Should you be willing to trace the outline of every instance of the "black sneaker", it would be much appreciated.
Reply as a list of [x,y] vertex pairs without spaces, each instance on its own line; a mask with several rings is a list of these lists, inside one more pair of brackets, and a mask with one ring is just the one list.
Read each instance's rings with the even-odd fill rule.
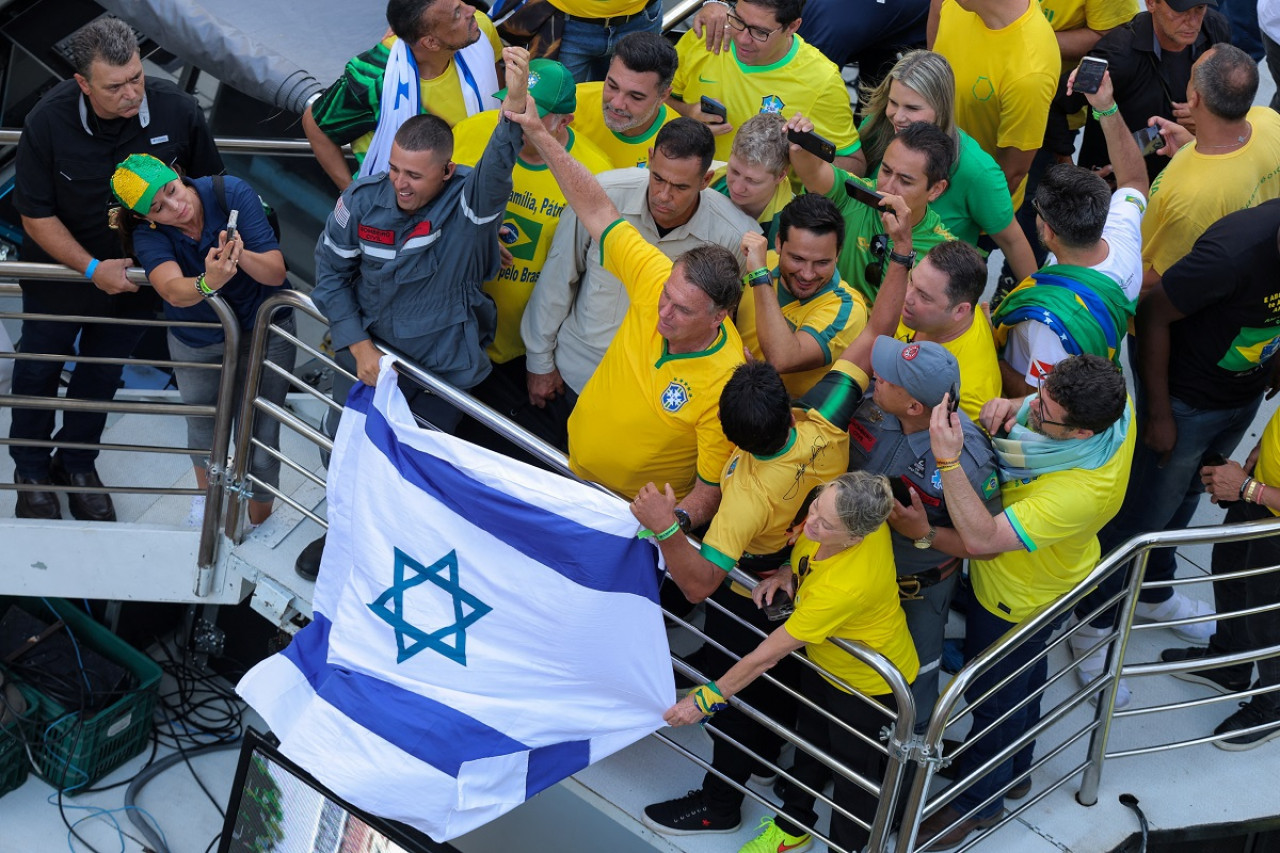
[[657,832],[669,835],[688,835],[706,833],[732,833],[739,829],[741,822],[740,810],[736,809],[731,813],[716,813],[711,811],[701,789],[694,789],[682,797],[650,805],[645,807],[642,820],[645,825]]
[[[1238,665],[1227,665],[1172,673],[1173,676],[1185,681],[1206,685],[1225,694],[1237,693],[1249,689],[1252,666],[1247,664],[1247,669]],[[1161,661],[1182,663],[1218,656],[1208,648],[1196,647],[1164,649],[1161,654]],[[1243,671],[1243,676],[1236,674]]]
[[1268,713],[1258,708],[1256,701],[1240,704],[1240,710],[1229,717],[1214,730],[1214,735],[1221,735],[1236,731],[1242,731],[1260,726],[1268,726],[1257,731],[1249,732],[1214,742],[1214,745],[1224,750],[1237,751],[1252,749],[1280,736],[1280,714],[1273,712]]

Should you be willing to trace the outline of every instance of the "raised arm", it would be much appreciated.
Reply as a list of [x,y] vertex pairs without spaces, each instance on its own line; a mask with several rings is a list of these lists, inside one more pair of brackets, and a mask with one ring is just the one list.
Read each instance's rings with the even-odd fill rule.
[[619,212],[595,177],[587,168],[572,157],[544,126],[531,99],[526,99],[527,103],[521,113],[504,109],[504,114],[523,128],[526,140],[536,148],[552,172],[566,199],[589,234],[598,242],[607,227],[620,218]]
[[[907,264],[892,260],[886,266],[885,276],[866,325],[839,358],[852,362],[870,376],[871,370],[871,353],[876,337],[881,335],[892,336],[900,319],[909,275],[909,268]],[[884,210],[881,214],[882,224],[894,247],[894,255],[905,260],[912,255],[911,210],[900,196],[884,194],[881,204]]]
[[[1098,120],[1104,135],[1117,187],[1134,189],[1146,196],[1149,190],[1149,181],[1145,161],[1118,108],[1109,71],[1104,71],[1102,81],[1096,93],[1083,93],[1094,113],[1102,117]],[[1066,88],[1067,95],[1072,94],[1078,68],[1069,75]]]
[[[807,191],[816,194],[826,195],[835,185],[835,170],[833,165],[812,154],[795,144],[789,144],[790,162],[795,173]],[[813,122],[801,114],[796,112],[786,124],[787,131],[812,132],[814,127]]]

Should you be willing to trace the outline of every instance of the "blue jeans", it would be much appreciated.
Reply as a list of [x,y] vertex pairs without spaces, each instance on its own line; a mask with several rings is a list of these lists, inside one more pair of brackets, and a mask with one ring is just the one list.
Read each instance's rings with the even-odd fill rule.
[[[957,779],[965,779],[984,763],[1038,723],[1041,715],[1041,703],[1038,697],[993,729],[993,722],[1006,713],[1024,698],[1043,686],[1047,679],[1047,659],[1043,659],[1012,680],[989,700],[974,708],[972,728],[967,740],[973,740],[978,733],[987,732],[961,755]],[[972,703],[1000,681],[1007,678],[1046,648],[1052,635],[1064,620],[1061,616],[977,679],[965,694],[966,701]],[[956,798],[954,806],[964,812],[969,812],[994,793],[1008,786],[1013,778],[1030,769],[1035,745],[1032,741]],[[972,597],[966,616],[965,659],[967,664],[1016,625],[991,613]],[[1002,796],[976,814],[977,818],[986,818],[999,813],[1003,807]]]
[[[1197,409],[1176,398],[1170,399],[1178,436],[1168,462],[1161,468],[1159,456],[1143,443],[1141,430],[1146,422],[1146,412],[1140,407],[1134,428],[1139,430],[1126,497],[1120,511],[1098,534],[1103,556],[1134,535],[1157,530],[1186,528],[1194,515],[1204,488],[1198,475],[1205,454],[1216,452],[1227,458],[1232,454],[1256,414],[1262,398],[1260,394],[1246,403],[1233,409]],[[1077,606],[1076,613],[1083,618],[1099,606],[1102,601],[1118,592],[1125,581],[1125,572],[1118,572],[1111,575]],[[1175,548],[1161,548],[1151,552],[1146,575],[1147,580],[1171,580],[1176,572]],[[1141,601],[1158,604],[1172,597],[1172,587],[1143,591]],[[1092,620],[1096,627],[1108,627],[1113,615],[1109,611]]]
[[637,32],[661,33],[663,9],[661,0],[652,0],[637,17],[619,26],[606,27],[599,24],[575,20],[566,17],[560,48],[556,58],[566,66],[578,83],[604,79],[617,42],[626,35]]

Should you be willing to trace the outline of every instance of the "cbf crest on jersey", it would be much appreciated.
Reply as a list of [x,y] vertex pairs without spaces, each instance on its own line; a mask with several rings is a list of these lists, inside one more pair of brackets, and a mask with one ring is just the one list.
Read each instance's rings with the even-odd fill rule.
[[672,380],[661,393],[660,401],[663,409],[670,413],[676,413],[688,403],[692,396],[688,383],[678,378]]
[[785,105],[781,98],[774,94],[770,94],[762,98],[760,112],[763,113],[781,115]]

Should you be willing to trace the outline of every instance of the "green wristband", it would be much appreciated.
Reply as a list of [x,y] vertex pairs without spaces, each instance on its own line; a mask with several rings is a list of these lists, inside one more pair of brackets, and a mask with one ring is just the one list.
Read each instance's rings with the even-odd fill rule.
[[664,541],[680,531],[680,526],[678,520],[664,531],[657,533],[647,529],[643,529],[637,534],[637,538],[641,539],[652,538],[659,542]]
[[1092,117],[1096,120],[1100,120],[1103,118],[1116,114],[1118,111],[1118,103],[1114,103],[1109,109],[1100,112],[1092,108],[1091,111]]

